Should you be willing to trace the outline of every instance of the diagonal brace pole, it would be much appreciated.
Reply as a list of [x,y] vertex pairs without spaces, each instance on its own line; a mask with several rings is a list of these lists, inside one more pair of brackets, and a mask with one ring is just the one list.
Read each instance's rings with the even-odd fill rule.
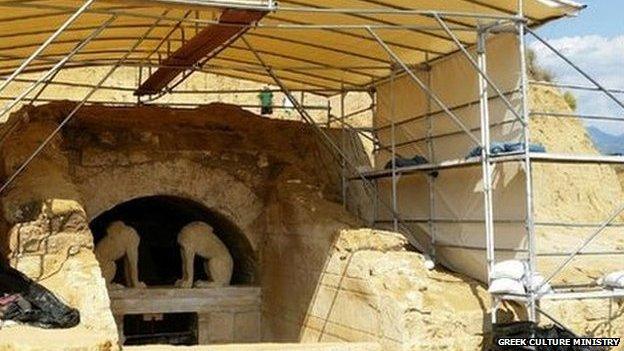
[[[2,194],[15,180],[29,165],[44,149],[74,116],[91,97],[128,58],[144,41],[162,20],[162,18],[155,21],[135,43],[115,64],[107,73],[87,94],[70,112],[59,124],[41,143],[35,150],[17,169],[4,183],[0,188],[0,194]],[[165,10],[162,16],[166,16],[169,10]]]
[[540,291],[540,289],[548,283],[557,275],[570,264],[577,255],[610,225],[620,214],[624,212],[624,202],[609,216],[609,218],[600,225],[578,248],[574,250],[560,266],[547,277],[544,281],[535,291]]
[[82,41],[64,57],[47,72],[27,88],[10,102],[6,104],[4,108],[0,112],[0,119],[9,111],[42,83],[49,80],[74,56],[80,51],[96,37],[118,17],[114,15],[106,21],[86,38]]
[[94,0],[87,0],[84,4],[57,29],[45,42],[22,63],[0,86],[0,93],[20,74],[25,70],[28,65],[32,62],[55,40],[79,17],[96,1]]
[[589,81],[595,85],[598,89],[604,92],[604,93],[621,107],[624,108],[624,103],[612,94],[609,90],[605,88],[588,74],[570,60],[545,40],[530,29],[525,27],[525,30],[548,48]]
[[542,309],[538,307],[536,307],[537,312],[541,313],[543,315],[549,319],[556,325],[572,334],[576,334],[552,316],[546,312]]
[[[372,183],[357,170],[357,167],[347,156],[321,129],[298,101],[294,97],[290,91],[276,75],[244,37],[241,37],[241,39],[274,81],[281,89],[293,105],[304,121],[310,125],[318,136],[323,139],[332,151],[339,155],[341,160],[344,160],[345,164],[355,171],[371,193],[369,196],[379,199],[381,198],[378,192]],[[406,232],[408,240],[415,248],[427,256],[430,251],[425,244],[420,242],[410,228],[403,223],[398,213],[392,209],[392,207],[383,201],[380,201],[384,207],[388,210],[393,218],[399,220],[400,228]]]
[[416,76],[409,68],[387,44],[369,27],[366,27],[367,30],[379,44],[391,57],[396,63],[398,63],[401,67],[420,88],[428,95],[429,95],[436,104],[464,131],[477,146],[482,146],[479,140],[461,120],[458,116],[453,113],[447,106],[432,90],[427,87],[423,81]]
[[461,51],[470,63],[487,82],[490,87],[494,90],[501,99],[508,109],[520,123],[524,126],[526,126],[526,122],[511,104],[511,103],[500,89],[484,71],[484,70],[480,68],[478,64],[470,54],[459,40],[456,35],[452,32],[446,23],[441,19],[439,15],[435,14],[434,15],[435,18],[444,31],[450,36],[456,45]]

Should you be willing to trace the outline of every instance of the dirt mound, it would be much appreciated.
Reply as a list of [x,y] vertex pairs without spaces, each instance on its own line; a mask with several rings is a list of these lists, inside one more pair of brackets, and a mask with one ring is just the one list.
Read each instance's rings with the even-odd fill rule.
[[[612,212],[620,205],[624,198],[621,181],[613,167],[609,165],[560,163],[544,163],[534,162],[533,167],[535,218],[537,223],[538,247],[540,253],[551,256],[541,258],[540,262],[551,267],[562,261],[564,253],[570,252],[595,230],[598,224],[607,219]],[[549,153],[599,155],[580,119],[574,118],[556,118],[540,115],[532,117],[531,126],[532,140],[543,144]],[[624,268],[614,256],[584,256],[573,263],[572,267],[564,272],[562,281],[569,281],[591,283],[604,272]],[[575,113],[565,101],[561,92],[555,89],[546,87],[533,87],[530,92],[531,111],[555,112],[569,114]],[[605,252],[624,249],[624,240],[613,227],[602,233],[585,251]],[[619,221],[624,221],[624,216],[620,216]],[[569,224],[580,225],[573,228]],[[561,257],[553,257],[553,252]]]
[[[576,118],[563,117],[561,118],[543,115],[534,115],[531,120],[531,136],[534,141],[542,143],[549,152],[558,153],[589,154],[599,154],[593,144],[589,135],[580,119]],[[532,86],[529,92],[531,111],[553,113],[575,114],[566,102],[561,92],[554,88],[538,86]]]
[[[336,194],[337,169],[305,124],[261,118],[232,105],[214,104],[192,110],[174,110],[155,107],[125,108],[85,107],[63,133],[64,144],[54,145],[64,152],[101,152],[93,159],[120,164],[128,169],[156,157],[154,153],[165,151],[179,158],[186,151],[200,150],[205,154],[198,162],[204,169],[216,162],[233,164],[232,173],[249,184],[255,180],[246,169],[255,169],[250,160],[267,164],[267,179],[275,179],[266,209],[266,234],[261,242],[265,309],[269,327],[279,340],[332,341],[380,340],[389,349],[401,349],[424,344],[426,349],[477,349],[486,339],[489,302],[481,284],[466,277],[441,270],[425,270],[422,255],[405,250],[406,242],[401,235],[369,230],[335,232],[357,224],[334,199],[321,193]],[[600,166],[552,165],[535,164],[537,220],[601,221],[622,195],[618,179],[612,168]],[[579,123],[560,126],[547,119],[536,121],[544,133],[535,132],[533,140],[542,142],[553,152],[592,151],[584,140],[588,140]],[[608,306],[602,301],[582,303],[575,300],[554,313],[556,318],[574,310],[574,329],[587,334],[605,334],[599,328],[605,320],[602,314],[596,318],[597,305]],[[537,234],[550,245],[541,246],[546,250],[564,250],[586,236],[588,227],[578,232],[548,227]],[[74,105],[67,103],[56,103],[23,112],[22,116],[33,122],[56,122]],[[581,276],[591,280],[600,273],[587,271],[591,269],[610,269],[609,262],[619,262],[609,257],[599,261],[581,261],[568,276],[574,278]],[[557,108],[557,92],[536,95],[534,109]],[[598,249],[611,248],[613,243],[599,241]],[[109,160],[120,155],[124,151],[126,159]],[[160,186],[182,187],[177,182]],[[612,324],[621,329],[621,318]],[[575,141],[569,146],[566,137]]]
[[[537,218],[545,220],[603,221],[619,205],[624,197],[616,170],[611,165],[585,164],[559,164],[535,163]],[[539,115],[533,117],[531,123],[532,140],[543,144],[549,152],[554,153],[599,155],[581,121],[576,118],[555,118]],[[561,93],[553,88],[535,87],[530,92],[532,110],[536,111],[557,112],[571,114],[575,113],[566,103]]]
[[[324,189],[327,194],[335,197],[341,192],[335,187],[339,184],[340,170],[335,168],[331,154],[310,125],[298,122],[260,117],[235,105],[219,103],[212,103],[198,108],[186,109],[172,109],[155,106],[127,107],[109,107],[94,105],[82,107],[63,131],[63,137],[76,143],[75,147],[94,146],[104,149],[109,148],[112,141],[101,136],[117,134],[115,143],[122,146],[129,151],[143,149],[147,139],[154,138],[161,147],[179,151],[210,148],[211,152],[230,152],[246,154],[261,154],[269,162],[287,170],[275,169],[275,174],[286,179],[295,177],[305,183],[314,184]],[[19,133],[21,128],[33,123],[37,124],[52,122],[58,123],[76,104],[69,102],[56,102],[36,107],[26,107],[11,118],[23,120],[13,134]],[[329,135],[339,142],[341,137],[340,130],[329,130]],[[357,143],[347,143],[353,147],[357,147]],[[12,125],[11,121],[2,126]]]
[[[248,111],[260,113],[258,91],[268,85],[255,82],[235,79],[229,77],[206,73],[196,72],[177,87],[174,91],[183,93],[175,94],[168,94],[151,102],[155,104],[179,104],[179,106],[220,102],[244,106]],[[79,102],[92,89],[75,84],[88,84],[95,85],[106,75],[110,67],[98,67],[73,68],[61,70],[55,78],[55,82],[69,83],[69,85],[50,85],[40,96],[41,102],[57,101],[66,99]],[[133,104],[137,101],[132,91],[137,87],[139,77],[138,68],[128,67],[120,67],[106,81],[103,88],[94,93],[90,101],[124,104]],[[304,105],[314,107],[308,111],[317,122],[326,122],[328,113],[325,109],[328,101],[325,97],[308,93],[303,97]],[[276,91],[273,96],[273,104],[275,108],[272,114],[265,117],[280,119],[299,120],[299,116],[293,108],[283,108],[285,95]],[[0,95],[10,97],[14,97],[18,95],[32,83],[16,82],[8,86]],[[349,106],[354,106],[348,112],[359,107],[358,98],[346,100]],[[335,97],[332,101],[334,115],[338,114],[339,99]],[[39,78],[39,73],[24,74],[23,78],[35,79]],[[294,96],[301,101],[301,94],[297,92]],[[115,87],[124,90],[115,90],[108,87]],[[19,105],[12,110],[19,110]],[[271,89],[278,89],[274,85]],[[359,95],[355,93],[349,95]]]
[[624,166],[616,166],[614,167],[617,173],[623,188],[624,188]]

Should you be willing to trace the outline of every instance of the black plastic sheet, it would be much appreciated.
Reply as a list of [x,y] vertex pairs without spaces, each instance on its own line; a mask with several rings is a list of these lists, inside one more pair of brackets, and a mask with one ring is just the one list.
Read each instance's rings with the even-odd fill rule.
[[54,294],[44,287],[27,277],[22,273],[4,263],[0,263],[0,296],[12,295],[15,298],[9,299],[8,303],[0,307],[0,319],[5,320],[11,320],[36,326],[43,328],[69,328],[77,325],[80,321],[80,316],[77,310],[66,305],[57,298]]

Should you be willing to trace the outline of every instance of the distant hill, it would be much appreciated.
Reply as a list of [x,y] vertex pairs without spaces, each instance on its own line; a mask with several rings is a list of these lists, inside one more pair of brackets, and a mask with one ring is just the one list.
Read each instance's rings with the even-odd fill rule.
[[597,128],[593,127],[588,127],[587,130],[593,141],[595,145],[601,153],[606,154],[616,154],[614,153],[624,154],[624,134],[616,135],[610,134],[603,131]]

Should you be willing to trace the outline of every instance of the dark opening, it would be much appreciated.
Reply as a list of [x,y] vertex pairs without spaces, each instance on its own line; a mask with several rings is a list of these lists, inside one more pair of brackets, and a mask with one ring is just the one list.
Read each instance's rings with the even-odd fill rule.
[[168,313],[170,314],[152,315],[128,315],[124,316],[123,326],[124,338],[125,338],[124,345],[168,344],[171,345],[198,345],[197,320],[197,313]]
[[[118,205],[91,221],[90,226],[96,244],[106,234],[106,229],[111,222],[119,220],[134,228],[138,233],[141,239],[139,250],[139,279],[149,286],[173,285],[175,281],[181,277],[181,259],[180,248],[177,242],[177,234],[187,224],[194,221],[204,221],[213,227],[215,233],[228,248],[234,260],[234,267],[231,285],[243,284],[247,285],[256,283],[256,259],[250,244],[245,236],[237,227],[221,214],[215,212],[192,200],[169,196],[153,196],[135,199]],[[196,256],[195,265],[195,279],[207,280],[201,259]],[[117,262],[117,271],[114,281],[125,285],[123,259]]]

